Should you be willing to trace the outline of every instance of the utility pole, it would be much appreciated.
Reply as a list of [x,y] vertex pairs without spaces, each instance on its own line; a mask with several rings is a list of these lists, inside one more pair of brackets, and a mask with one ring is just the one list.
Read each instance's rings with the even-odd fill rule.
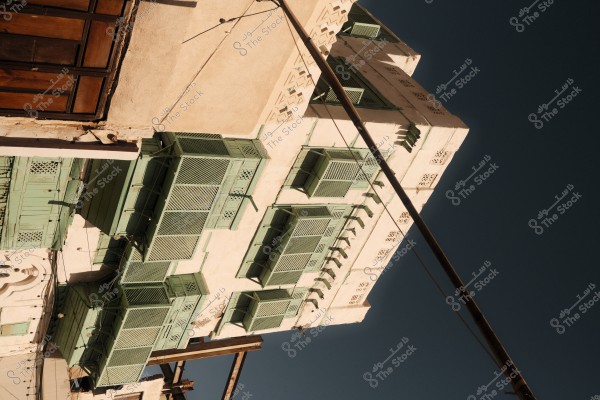
[[177,361],[173,371],[169,363],[159,364],[164,376],[165,384],[163,387],[162,394],[164,394],[167,400],[186,400],[185,393],[190,390],[193,390],[194,381],[183,379],[183,373],[185,366],[185,361]]
[[260,350],[262,347],[263,340],[261,336],[256,335],[254,336],[248,336],[204,342],[190,342],[185,349],[176,349],[160,350],[152,352],[148,360],[146,365],[150,366],[183,361],[194,360],[198,359]]
[[298,34],[321,71],[323,76],[334,92],[364,141],[377,161],[383,172],[396,192],[429,246],[442,266],[452,283],[462,294],[467,299],[466,306],[480,332],[490,348],[498,366],[511,381],[515,393],[522,400],[535,400],[536,398],[519,370],[502,344],[473,298],[469,294],[462,280],[425,222],[419,214],[369,134],[357,111],[338,80],[334,72],[295,16],[284,0],[279,0],[279,4]]
[[[152,352],[147,362],[147,366],[159,365],[165,378],[165,384],[163,388],[163,393],[168,400],[186,400],[185,393],[193,389],[194,381],[184,380],[182,376],[186,361],[234,354],[234,360],[225,387],[222,398],[224,400],[230,400],[237,394],[236,389],[248,352],[261,350],[263,341],[262,336],[254,335],[205,342],[199,338],[194,338],[190,341],[185,349],[176,349],[160,350]],[[170,363],[175,363],[175,370],[171,369]]]

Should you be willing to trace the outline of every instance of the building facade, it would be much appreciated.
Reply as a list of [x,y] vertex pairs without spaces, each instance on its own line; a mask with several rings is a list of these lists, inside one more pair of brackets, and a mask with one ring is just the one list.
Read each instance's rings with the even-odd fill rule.
[[[369,310],[368,294],[391,261],[397,261],[416,244],[402,240],[413,222],[371,154],[281,10],[271,2],[172,3],[72,0],[58,6],[35,0],[3,23],[5,48],[29,42],[34,50],[0,53],[0,62],[16,71],[0,82],[0,135],[2,175],[0,214],[6,273],[0,274],[1,321],[7,354],[33,352],[45,338],[56,346],[71,380],[85,377],[88,387],[104,390],[138,382],[153,351],[185,348],[191,338],[221,339],[332,324],[361,323]],[[349,0],[307,0],[288,3],[337,75],[381,151],[418,210],[422,209],[469,130],[462,121],[433,100],[412,77],[420,56],[357,3]],[[52,25],[69,18],[72,38],[54,37]],[[55,96],[47,85],[71,79],[73,87]],[[52,16],[38,30],[25,30],[39,15]],[[40,110],[32,106],[51,99],[65,107]],[[16,268],[11,252],[32,249]],[[48,76],[32,72],[31,63],[43,65]],[[43,48],[65,47],[51,56]]]

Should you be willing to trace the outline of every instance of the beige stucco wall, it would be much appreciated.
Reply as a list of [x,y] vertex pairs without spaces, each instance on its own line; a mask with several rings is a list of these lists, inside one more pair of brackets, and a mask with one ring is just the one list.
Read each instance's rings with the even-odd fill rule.
[[[141,4],[131,42],[121,71],[119,85],[113,98],[108,119],[109,124],[129,124],[133,126],[153,126],[170,131],[215,132],[243,137],[255,135],[258,126],[268,117],[293,69],[297,66],[297,50],[281,9],[265,12],[274,8],[274,3],[236,0],[225,2],[198,2],[195,8],[175,7],[148,2]],[[295,0],[287,3],[309,32],[314,32],[314,37],[328,47],[335,41],[335,34],[345,20],[352,2],[348,0]],[[249,16],[219,25],[221,17],[227,20],[243,15]],[[202,32],[197,38],[185,41]]]
[[[127,160],[135,159],[139,152],[139,142],[141,138],[150,137],[155,133],[151,126],[135,128],[113,124],[109,126],[104,122],[97,123],[74,121],[48,120],[38,120],[21,117],[0,117],[0,156],[53,157],[76,158],[107,158]],[[94,144],[94,148],[89,147]],[[51,140],[52,144],[48,144]]]
[[34,399],[37,389],[35,377],[36,371],[36,365],[35,358],[33,353],[28,352],[9,356],[4,356],[0,357],[0,398],[5,399]]
[[[197,318],[198,322],[209,316],[209,323],[199,323],[193,335],[223,337],[245,335],[243,329],[229,325],[216,336],[215,331],[227,297],[234,292],[262,289],[258,283],[234,277],[266,209],[274,204],[295,204],[348,203],[366,205],[374,214],[370,218],[364,210],[357,212],[365,226],[351,220],[345,228],[358,232],[337,244],[349,257],[343,258],[336,254],[343,266],[335,268],[336,280],[317,272],[305,274],[297,286],[319,288],[325,295],[323,300],[313,294],[296,319],[286,319],[279,331],[306,324],[317,325],[322,321],[314,318],[315,305],[328,309],[336,324],[362,321],[370,307],[366,298],[403,236],[382,208],[385,203],[405,233],[412,222],[384,177],[375,178],[385,184],[377,190],[382,203],[374,201],[371,190],[353,190],[344,198],[314,199],[282,185],[302,146],[345,147],[344,140],[352,147],[366,147],[341,107],[327,107],[309,103],[319,71],[300,46],[304,59],[300,57],[284,21],[276,22],[281,10],[256,15],[213,27],[220,19],[270,10],[272,2],[198,3],[196,8],[175,7],[143,1],[105,127],[130,126],[146,134],[153,127],[167,130],[218,133],[228,137],[259,138],[270,157],[252,196],[259,211],[248,205],[236,230],[217,230],[204,232],[193,260],[180,262],[176,273],[203,272],[211,296],[221,296]],[[392,153],[387,160],[420,211],[469,130],[463,122],[443,108],[433,108],[423,88],[411,78],[420,56],[404,43],[387,43],[380,47],[356,38],[342,37],[335,43],[335,34],[344,21],[352,2],[348,0],[314,0],[288,2],[314,38],[336,57],[353,57],[363,76],[398,109],[392,110],[358,109],[375,142]],[[96,280],[104,273],[93,261],[100,231],[76,215],[59,261],[66,271],[59,271],[59,281]],[[421,138],[411,154],[395,143],[412,121],[421,130]],[[246,54],[242,56],[239,46],[250,31],[257,45],[246,45]],[[72,133],[47,125],[48,131],[55,135]],[[332,287],[328,289],[317,278],[330,279]],[[185,40],[202,31],[208,31],[189,42]],[[273,30],[260,33],[274,22]],[[77,125],[67,124],[71,130],[77,131]],[[364,267],[373,267],[372,273],[366,273]]]
[[52,284],[50,264],[48,260],[48,251],[44,249],[33,249],[29,247],[25,247],[15,250],[0,251],[0,258],[4,263],[1,271],[9,276],[0,276],[0,324],[20,323],[29,321],[28,333],[24,335],[0,336],[0,357],[15,354],[23,354],[35,349],[43,334],[38,329],[42,315],[46,307],[50,307],[45,296],[48,286]]
[[92,392],[75,392],[71,393],[71,400],[111,400],[120,395],[135,394],[142,393],[142,400],[159,400],[165,397],[161,394],[164,383],[162,376],[156,376],[147,380],[132,384],[125,385],[119,390],[110,389],[102,393],[95,394]]
[[[286,319],[281,327],[272,331],[285,330],[304,325],[316,326],[327,317],[333,317],[332,324],[361,322],[370,307],[366,299],[374,283],[388,263],[403,236],[386,214],[382,204],[378,204],[370,197],[364,195],[372,190],[353,190],[343,199],[308,198],[304,193],[283,187],[283,183],[302,145],[317,146],[344,146],[341,137],[331,120],[315,118],[315,111],[324,111],[324,106],[311,106],[296,128],[287,135],[282,132],[274,142],[273,135],[262,141],[269,154],[270,159],[253,194],[253,199],[259,210],[248,207],[236,231],[213,231],[203,237],[193,260],[180,263],[178,272],[192,272],[202,265],[202,271],[211,293],[223,292],[222,297],[227,298],[232,292],[262,289],[260,285],[247,279],[236,279],[235,275],[267,207],[273,204],[298,204],[343,203],[364,204],[375,214],[369,218],[364,210],[358,213],[364,224],[364,228],[356,221],[349,222],[346,228],[356,230],[357,236],[347,234],[350,244],[342,240],[337,243],[349,256],[345,259],[334,253],[342,264],[341,269],[329,263],[337,276],[334,281],[327,274],[306,273],[297,286],[320,288],[325,298],[320,300],[316,293],[310,296],[321,308],[330,309],[322,318],[315,319],[316,306],[307,302],[297,318]],[[394,151],[388,161],[400,179],[403,186],[419,211],[423,207],[453,155],[464,139],[467,130],[459,120],[454,127],[442,126],[418,125],[422,133],[416,149],[410,154],[394,143],[397,132],[408,127],[408,119],[397,111],[377,111],[360,109],[366,120],[376,121],[380,113],[387,113],[387,122],[371,122],[367,125],[374,140],[382,148]],[[213,335],[219,338],[244,335],[245,331],[238,326],[226,325],[217,336],[214,332],[220,316],[219,311],[227,302],[219,299],[215,301],[216,306],[208,306],[198,320],[210,318],[211,322],[195,329],[196,336]],[[376,178],[386,184],[376,191],[396,219],[406,212],[386,179],[380,176]],[[367,147],[348,121],[341,119],[336,121],[346,141],[352,146]],[[425,174],[437,175],[430,186],[420,186]],[[412,222],[410,218],[398,224],[404,234],[411,227]],[[446,153],[444,163],[432,163],[439,151]],[[331,289],[314,280],[319,277],[327,279],[332,285]],[[277,125],[266,126],[263,132],[272,132]],[[339,115],[339,107],[330,107],[332,114]],[[451,125],[456,118],[451,115],[445,125]],[[368,274],[364,271],[367,266],[375,269]],[[388,242],[391,233],[396,239]],[[382,259],[372,263],[378,256]]]
[[[337,125],[345,141],[352,147],[367,147],[341,108],[308,103],[318,76],[312,63],[307,66],[313,77],[305,76],[300,99],[294,104],[290,98],[281,95],[300,81],[280,81],[290,67],[292,49],[288,48],[288,58],[267,66],[253,59],[251,73],[258,74],[257,68],[268,68],[277,79],[271,79],[270,84],[260,86],[261,92],[249,105],[238,95],[219,99],[209,116],[202,106],[207,91],[203,89],[198,104],[165,125],[166,130],[220,133],[227,137],[249,136],[258,138],[270,157],[253,194],[253,200],[259,211],[248,205],[236,230],[214,230],[204,232],[193,260],[179,262],[176,273],[202,272],[209,290],[209,303],[198,317],[194,335],[223,337],[246,335],[241,327],[226,325],[219,334],[215,333],[222,312],[232,292],[262,290],[260,285],[250,280],[234,278],[266,209],[274,204],[295,204],[348,203],[365,205],[375,214],[370,218],[365,211],[357,212],[365,227],[351,220],[345,228],[356,230],[357,235],[347,235],[348,240],[337,243],[349,256],[345,259],[336,254],[343,267],[332,267],[336,274],[336,280],[317,272],[305,274],[297,286],[319,288],[325,296],[321,300],[315,292],[309,297],[317,303],[307,302],[297,318],[286,319],[278,331],[306,324],[318,325],[323,318],[315,318],[316,307],[327,309],[335,324],[361,322],[371,306],[366,299],[376,280],[394,254],[394,250],[412,223],[386,179],[381,176],[375,178],[386,184],[377,190],[382,202],[378,204],[370,196],[372,190],[353,190],[344,198],[309,198],[303,193],[282,186],[302,146],[345,147]],[[377,52],[364,50],[353,60],[360,61],[360,72],[398,109],[394,110],[358,109],[379,148],[391,151],[388,161],[419,211],[423,207],[443,172],[469,131],[461,120],[444,109],[430,109],[424,89],[410,77],[419,59],[418,54],[404,44],[388,43]],[[138,96],[148,96],[148,104],[161,104],[155,93],[149,91],[144,76],[153,76],[157,85],[164,85],[160,99],[178,97],[169,88],[190,86],[190,67],[191,59],[188,54],[172,53],[169,57],[157,50],[163,59],[159,64],[151,50],[144,66],[135,54],[142,49],[142,39],[168,41],[171,33],[158,30],[155,35],[134,37],[129,64],[124,65],[124,76],[132,76],[134,80],[122,83],[121,93],[116,96],[118,106],[112,109],[114,118],[125,118],[127,106]],[[78,217],[69,231],[63,257],[72,278],[99,277],[99,265],[91,265],[99,232]],[[226,67],[251,60],[250,55],[242,56],[226,46],[218,48],[207,65],[195,79],[201,80],[183,96],[191,96],[202,80],[216,88],[235,82],[248,72],[242,68],[234,77]],[[423,134],[411,154],[395,143],[411,122],[415,123]],[[357,53],[365,44],[360,39],[345,37],[332,47],[331,55],[346,57]],[[246,26],[232,25],[229,33],[218,29],[199,41],[231,41],[229,34]],[[139,22],[140,33],[156,23],[153,9],[160,5],[146,4],[149,10]],[[143,107],[134,112],[131,107],[127,113],[142,124],[154,114]],[[399,222],[401,233],[385,212],[382,204],[386,205]],[[217,7],[205,18],[209,21],[226,12],[223,8]],[[164,75],[159,68],[184,68],[178,73]],[[253,54],[272,51],[261,43]],[[287,107],[286,113],[272,112],[273,105]],[[241,80],[241,85],[251,91],[255,83]],[[331,282],[331,290],[317,280],[322,277]],[[208,22],[193,27],[197,32],[206,29]],[[434,176],[433,181],[423,185],[425,176]],[[194,56],[202,61],[202,53],[196,48]],[[133,74],[133,66],[147,72]],[[295,64],[303,63],[296,53]],[[191,29],[181,27],[182,35]],[[234,118],[230,111],[241,112]],[[152,43],[158,49],[163,43]],[[207,68],[212,61],[216,68]],[[286,44],[277,44],[285,50]],[[374,268],[366,273],[365,267]]]
[[63,246],[63,251],[58,253],[58,265],[63,265],[66,267],[57,269],[57,275],[59,283],[69,282],[71,284],[95,281],[100,279],[110,272],[103,269],[101,265],[93,262],[96,256],[98,243],[100,236],[100,230],[91,224],[86,222],[80,214],[76,214],[67,232],[66,240]]

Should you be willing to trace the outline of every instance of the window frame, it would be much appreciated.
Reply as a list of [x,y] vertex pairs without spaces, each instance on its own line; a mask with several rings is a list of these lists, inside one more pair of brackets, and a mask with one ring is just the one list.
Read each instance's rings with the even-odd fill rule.
[[[18,322],[12,323],[6,323],[0,324],[0,337],[17,336],[23,336],[29,334],[29,328],[31,324],[31,323],[30,319],[29,321]],[[10,326],[12,326],[11,330],[15,330],[15,326],[20,326],[25,326],[24,333],[14,333],[6,334],[4,333],[5,327]]]
[[[400,43],[400,39],[381,22],[377,19],[367,10],[359,5],[359,4],[355,2],[348,13],[348,19],[346,23],[344,23],[338,34],[340,36],[345,36],[358,38],[362,38],[379,41],[386,41],[392,43]],[[354,35],[343,31],[346,29],[350,30],[352,26],[355,22],[377,25],[379,25],[380,29],[378,36],[374,38],[360,35]],[[361,20],[356,20],[357,15]]]
[[[331,56],[326,59],[343,87],[355,87],[353,86],[345,86],[343,82],[349,81],[357,83],[364,92],[360,102],[356,104],[353,103],[356,108],[360,108],[382,110],[398,110],[398,107],[393,104],[383,95],[366,79],[362,75],[358,69],[354,65],[350,65],[341,57]],[[327,101],[326,98],[331,87],[321,75],[316,85],[310,100],[310,104],[321,104],[339,106],[341,105],[340,101]],[[365,96],[369,97],[373,101],[380,102],[376,105],[362,103],[362,100]],[[350,78],[344,79],[344,74],[349,74]],[[317,93],[318,90],[322,93]]]

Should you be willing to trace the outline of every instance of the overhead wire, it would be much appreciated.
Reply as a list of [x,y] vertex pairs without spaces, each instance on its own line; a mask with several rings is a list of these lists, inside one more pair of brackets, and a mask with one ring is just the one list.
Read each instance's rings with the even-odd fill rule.
[[[319,93],[319,97],[321,102],[348,150],[357,164],[365,179],[374,193],[380,200],[385,211],[401,234],[403,239],[407,236],[392,215],[388,207],[378,194],[373,184],[346,140],[337,123],[333,117],[324,97],[310,72],[307,64],[295,38],[287,16],[286,14],[286,22],[296,48],[300,57],[315,88]],[[436,279],[414,246],[409,250],[411,250],[428,277],[445,300],[447,295],[441,285]],[[461,314],[453,310],[453,314],[457,315],[462,323],[485,352],[497,366],[497,361],[487,347]]]
[[[238,17],[233,17],[227,20],[222,19],[219,24],[215,25],[212,27],[204,31],[199,33],[184,41],[181,43],[183,44],[205,33],[222,25],[226,23],[236,21],[234,20],[239,20],[243,18],[252,16],[257,15],[271,11],[273,11],[279,8],[279,6],[272,9],[262,11],[254,13],[249,14],[245,14],[245,13]],[[256,0],[253,0],[250,5],[246,10],[247,11],[254,2]]]
[[[276,10],[279,6],[272,9],[262,11],[250,14],[246,14],[247,10],[251,7],[255,0],[253,0],[242,15],[238,17],[233,17],[227,20],[222,20],[219,24],[188,39],[181,43],[185,43],[225,23],[232,22],[244,18]],[[123,259],[121,261],[117,275],[110,281],[109,286],[111,288],[122,272],[121,268]],[[157,184],[161,173],[158,173],[150,191],[153,191]],[[57,272],[56,267],[53,272],[55,287],[59,286],[56,274]],[[67,278],[66,274],[67,274],[64,258],[60,256],[65,274],[65,279]],[[85,229],[88,251],[90,248],[89,237],[87,229]],[[60,223],[57,223],[54,234],[56,238],[56,233],[60,231]],[[65,206],[63,202],[60,206],[58,214],[60,219],[63,207]],[[36,388],[39,388],[38,397],[41,396],[41,381],[40,385],[36,384]],[[57,262],[58,256],[58,251],[54,251],[54,258]],[[155,152],[158,153],[170,147],[170,145]],[[42,358],[43,356],[43,352],[47,345],[47,343],[42,346]],[[144,207],[149,203],[150,195],[146,200]],[[62,169],[60,169],[58,182],[60,182],[60,176],[62,173]],[[43,299],[43,307],[46,307],[46,299]],[[43,371],[43,362],[41,366],[40,378]],[[90,262],[92,264],[91,251],[89,251]],[[136,225],[136,230],[141,222],[141,218]],[[20,250],[19,248],[11,254],[13,254]],[[37,352],[40,350],[36,350],[36,360],[37,358]],[[34,368],[32,374],[37,370]],[[168,116],[168,113],[161,121]],[[128,245],[132,245],[131,240]],[[53,300],[53,307],[55,302]],[[198,73],[203,69],[201,68]],[[5,213],[5,219],[7,216]]]
[[[229,37],[227,33],[221,40],[214,49],[191,79],[190,83],[186,86],[186,90],[178,96],[176,100],[173,104],[164,115],[159,119],[159,123],[154,125],[162,125],[162,123],[171,113],[175,109],[175,105],[180,101],[187,92],[188,89],[192,84],[196,78],[212,58],[226,38]],[[266,10],[259,12],[250,14],[246,14],[255,2],[257,0],[251,0],[251,1],[244,11],[242,15],[238,17],[233,17],[226,20],[222,18],[219,24],[212,27],[207,30],[196,35],[182,42],[184,44],[197,37],[219,26],[229,22],[233,22],[241,20],[243,18],[260,14],[272,11],[280,7],[281,6],[276,7],[272,9]]]

